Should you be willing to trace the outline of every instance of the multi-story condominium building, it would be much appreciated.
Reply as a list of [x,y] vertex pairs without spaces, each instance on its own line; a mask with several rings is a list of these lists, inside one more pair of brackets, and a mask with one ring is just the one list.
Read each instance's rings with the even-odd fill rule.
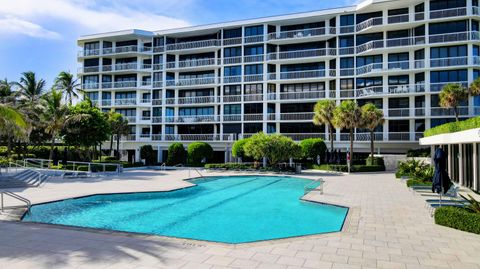
[[[346,100],[355,99],[360,105],[370,102],[383,109],[387,121],[375,131],[376,146],[380,152],[403,152],[417,145],[424,130],[454,119],[453,112],[439,107],[439,92],[446,83],[458,83],[466,86],[480,74],[479,0],[405,0],[399,1],[370,0],[354,6],[288,15],[151,32],[138,30],[129,30],[84,36],[77,41],[82,48],[77,58],[81,65],[79,72],[86,95],[106,112],[113,109],[127,117],[131,127],[131,134],[122,138],[121,148],[129,151],[130,158],[137,156],[140,145],[150,144],[159,150],[159,159],[172,142],[208,141],[217,153],[217,158],[228,158],[231,145],[235,140],[260,131],[268,133],[281,133],[297,141],[305,138],[318,137],[328,139],[326,128],[312,125],[313,105],[320,99]],[[462,118],[479,114],[480,99],[471,98],[458,109]],[[370,134],[365,130],[357,129],[355,135],[357,150],[367,150]],[[344,151],[348,145],[348,130],[336,130],[335,145]]]

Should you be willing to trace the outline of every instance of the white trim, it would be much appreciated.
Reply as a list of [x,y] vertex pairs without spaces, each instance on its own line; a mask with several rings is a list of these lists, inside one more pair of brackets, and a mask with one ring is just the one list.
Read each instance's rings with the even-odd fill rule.
[[423,138],[419,140],[420,145],[442,145],[457,144],[480,143],[480,128],[475,128],[477,129],[472,129],[453,133],[441,134]]

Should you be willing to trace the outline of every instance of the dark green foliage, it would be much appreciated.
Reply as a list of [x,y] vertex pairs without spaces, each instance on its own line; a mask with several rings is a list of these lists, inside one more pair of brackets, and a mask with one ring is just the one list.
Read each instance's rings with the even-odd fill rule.
[[421,148],[419,149],[409,149],[407,152],[407,157],[430,157],[431,152],[430,148]]
[[176,142],[177,143],[173,143],[169,146],[168,151],[167,165],[174,166],[174,165],[183,164],[185,161],[186,153],[184,147],[182,143]]
[[480,214],[480,201],[475,200],[469,193],[468,196],[469,197],[466,197],[462,195],[459,195],[467,201],[469,202],[469,206],[468,204],[465,208],[468,212]]
[[145,164],[148,165],[155,163],[156,158],[155,153],[152,146],[150,145],[143,145],[140,149],[140,153],[141,159],[145,159]]
[[397,178],[404,176],[423,181],[431,181],[433,177],[434,170],[430,165],[426,164],[422,161],[417,160],[413,159],[408,159],[410,160],[400,162],[396,173]]
[[460,131],[468,130],[469,129],[480,128],[480,117],[474,117],[476,118],[471,118],[463,121],[447,123],[429,129],[424,132],[424,137],[427,137],[440,134],[457,132]]
[[414,179],[408,179],[406,182],[407,187],[416,186],[431,186],[432,184],[432,182],[425,181]]
[[244,146],[248,141],[248,137],[243,139],[238,140],[233,144],[232,149],[232,155],[235,157],[239,158],[243,158],[245,157],[245,153]]
[[375,165],[381,166],[385,166],[384,163],[384,159],[381,157],[373,157],[373,159],[371,156],[367,157],[366,161],[366,165],[368,166]]
[[323,140],[319,138],[312,138],[308,139],[305,139],[300,142],[300,145],[302,153],[302,157],[306,159],[309,159],[316,160],[318,155],[322,160],[323,158],[326,150],[326,146]]
[[254,168],[252,164],[233,163],[219,163],[217,164],[206,164],[205,167],[207,169],[216,169],[235,170],[242,170]]
[[477,234],[480,234],[480,214],[476,213],[472,213],[463,208],[451,207],[441,207],[437,209],[436,208],[434,217],[435,223],[440,225],[445,226],[464,231]]
[[[189,165],[194,166],[203,166],[208,160],[213,158],[213,150],[211,146],[207,143],[203,142],[194,142],[189,145],[187,151],[188,149],[187,161]],[[203,163],[201,162],[204,161]]]
[[[351,172],[374,172],[385,171],[385,166],[377,165],[352,165],[351,168]],[[337,165],[323,164],[321,165],[313,165],[313,169],[341,172],[348,172],[348,165]]]

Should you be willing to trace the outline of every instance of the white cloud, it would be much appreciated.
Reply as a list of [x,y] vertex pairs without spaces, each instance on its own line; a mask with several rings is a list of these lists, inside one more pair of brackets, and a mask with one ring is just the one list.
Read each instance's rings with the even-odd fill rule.
[[55,32],[47,30],[40,25],[15,17],[11,16],[6,16],[4,17],[0,17],[0,35],[7,34],[16,34],[20,33],[32,37],[38,37],[51,39],[55,39],[60,38],[59,34]]
[[[148,9],[148,5],[131,5],[128,0],[124,1],[105,1],[67,0],[0,0],[0,14],[1,26],[7,25],[7,30],[0,30],[0,33],[8,31],[30,36],[50,38],[58,36],[57,29],[49,29],[45,25],[49,23],[61,21],[78,25],[80,34],[86,34],[135,28],[146,30],[158,30],[170,28],[184,27],[190,24],[186,21],[155,13],[154,10],[160,11],[164,14],[169,14],[169,10],[186,7],[190,0],[179,1],[171,0],[164,0],[160,2],[149,3],[155,5],[155,8]],[[54,27],[63,27],[57,23]]]

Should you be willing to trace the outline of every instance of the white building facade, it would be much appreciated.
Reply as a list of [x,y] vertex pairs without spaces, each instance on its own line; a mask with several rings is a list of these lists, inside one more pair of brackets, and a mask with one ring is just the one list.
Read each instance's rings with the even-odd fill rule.
[[[138,150],[142,145],[151,144],[158,152],[159,162],[172,142],[190,143],[196,141],[207,141],[226,160],[230,159],[230,148],[234,141],[260,131],[267,133],[280,133],[296,140],[317,137],[328,140],[328,130],[324,127],[313,126],[313,105],[320,99],[331,99],[339,103],[343,100],[354,99],[361,105],[370,102],[383,109],[387,121],[375,131],[376,146],[381,153],[401,153],[412,147],[417,147],[424,130],[455,119],[452,112],[439,107],[438,92],[446,83],[458,83],[466,86],[479,76],[480,70],[479,0],[389,1],[371,0],[350,7],[153,32],[132,30],[82,36],[77,43],[83,49],[78,53],[79,71],[85,95],[104,111],[114,110],[128,118],[131,128],[130,135],[121,138],[121,148],[128,151],[130,158],[138,159]],[[460,117],[465,118],[480,114],[480,101],[472,97],[460,107]],[[368,151],[370,136],[368,130],[356,129],[355,136],[357,150]],[[343,150],[348,146],[348,130],[336,130],[335,146]]]

